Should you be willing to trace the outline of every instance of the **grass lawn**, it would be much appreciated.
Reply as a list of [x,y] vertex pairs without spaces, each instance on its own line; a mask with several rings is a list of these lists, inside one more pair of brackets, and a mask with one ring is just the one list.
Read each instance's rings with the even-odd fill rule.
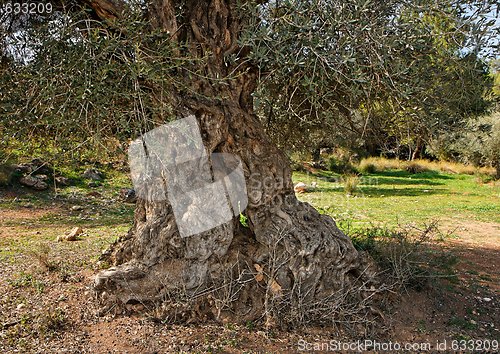
[[300,194],[299,198],[310,203],[321,211],[332,216],[341,224],[348,220],[354,225],[360,226],[372,223],[380,223],[389,226],[394,226],[401,224],[416,223],[420,224],[427,223],[431,220],[460,220],[465,219],[500,223],[500,184],[492,182],[482,184],[480,178],[472,175],[450,174],[435,172],[426,172],[415,174],[400,170],[393,170],[360,176],[360,183],[353,196],[346,196],[340,174],[326,171],[318,171],[314,173],[294,172],[293,177],[294,183],[303,182],[310,186],[312,182],[317,182],[317,188],[308,193]]

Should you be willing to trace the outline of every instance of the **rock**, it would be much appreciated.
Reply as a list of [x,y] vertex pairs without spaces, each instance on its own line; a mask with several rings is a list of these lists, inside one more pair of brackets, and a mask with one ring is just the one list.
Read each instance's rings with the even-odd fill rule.
[[52,167],[48,165],[48,163],[36,158],[29,163],[29,164],[33,173],[33,174],[40,175],[38,174],[52,175],[54,171]]
[[65,177],[60,176],[55,178],[56,184],[56,185],[61,186],[69,186],[70,184],[70,183],[69,179]]
[[17,305],[16,309],[19,310],[23,309],[25,306],[25,305],[26,304],[22,303],[18,305]]
[[16,173],[21,174],[28,174],[32,172],[31,166],[28,164],[20,164],[18,165],[14,165],[15,171]]
[[482,299],[486,302],[488,302],[493,301],[491,300],[493,299],[486,297]]
[[83,209],[83,207],[79,205],[75,205],[71,207],[71,210],[74,211],[79,211]]
[[131,203],[135,203],[137,201],[137,197],[136,193],[134,189],[126,188],[122,188],[120,191],[120,198],[125,202]]
[[140,312],[144,310],[145,308],[143,304],[137,303],[139,304],[127,304],[126,307],[128,311],[133,312]]
[[74,227],[69,233],[63,236],[58,236],[57,239],[58,243],[60,241],[75,241],[77,240],[79,235],[83,234],[83,229],[80,227]]
[[87,197],[92,197],[97,198],[102,197],[102,196],[99,192],[95,191],[93,191],[86,194]]
[[307,185],[301,181],[294,186],[294,189],[295,193],[305,193],[307,190]]
[[19,180],[20,184],[27,186],[36,190],[44,190],[48,188],[48,184],[45,182],[41,180],[36,177],[29,175],[23,177]]
[[100,181],[104,178],[102,173],[96,169],[92,168],[86,169],[82,176],[87,179],[90,179],[96,181]]

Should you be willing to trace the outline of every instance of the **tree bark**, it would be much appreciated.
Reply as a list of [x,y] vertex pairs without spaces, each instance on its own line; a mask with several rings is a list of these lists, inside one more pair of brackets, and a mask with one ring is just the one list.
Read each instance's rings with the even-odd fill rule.
[[[308,204],[298,201],[294,194],[288,159],[266,138],[263,128],[253,112],[252,93],[257,83],[257,69],[242,60],[233,65],[226,64],[227,55],[238,51],[242,57],[244,48],[239,48],[237,41],[242,25],[235,4],[218,0],[203,2],[186,0],[181,23],[173,14],[176,4],[167,0],[151,2],[149,20],[157,27],[169,31],[174,39],[187,45],[178,49],[198,58],[208,56],[203,77],[191,78],[187,71],[179,70],[178,77],[185,82],[185,89],[173,88],[169,100],[179,119],[193,114],[197,119],[207,154],[223,152],[237,155],[243,163],[249,202],[245,213],[249,227],[242,226],[238,217],[204,233],[184,238],[180,236],[170,203],[138,199],[133,226],[127,235],[116,241],[102,257],[114,266],[96,275],[94,288],[104,308],[126,309],[128,304],[142,303],[163,311],[162,315],[184,320],[227,317],[241,321],[290,315],[327,302],[359,280],[368,281],[373,275],[370,262],[356,251],[350,239],[339,230],[331,217],[320,214]],[[89,1],[104,9],[103,0]]]

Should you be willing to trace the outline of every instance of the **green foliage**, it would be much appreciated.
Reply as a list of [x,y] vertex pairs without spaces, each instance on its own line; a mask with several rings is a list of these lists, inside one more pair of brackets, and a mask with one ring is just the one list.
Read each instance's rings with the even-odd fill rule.
[[440,151],[441,155],[450,156],[476,166],[490,166],[496,169],[496,177],[500,179],[500,112],[495,112],[491,114],[479,117],[473,117],[469,119],[464,129],[455,134],[435,143],[435,150]]
[[246,228],[250,227],[249,226],[248,223],[248,219],[244,214],[240,213],[239,217],[239,221],[242,226]]
[[39,294],[43,292],[45,288],[45,284],[44,282],[37,279],[31,274],[29,273],[21,272],[13,279],[8,279],[7,281],[12,287],[16,288],[29,287],[33,287]]
[[[142,13],[132,11],[122,24],[126,36],[92,20],[90,12],[72,7],[66,16],[41,18],[35,27],[31,22],[17,23],[19,29],[26,32],[27,41],[31,44],[24,55],[31,57],[22,64],[18,63],[7,66],[0,74],[0,86],[7,88],[0,93],[0,132],[8,138],[0,144],[0,150],[22,141],[24,145],[39,146],[45,155],[52,153],[47,147],[55,149],[53,156],[77,154],[77,158],[81,159],[80,152],[93,150],[106,151],[112,155],[127,149],[120,144],[172,118],[170,104],[166,101],[172,85],[182,85],[175,77],[175,68],[182,66],[189,68],[189,58],[176,57],[170,36],[164,31],[150,31],[150,24],[139,19]],[[0,32],[0,44],[9,38],[9,33]]]
[[348,159],[340,157],[334,156],[329,156],[327,161],[328,169],[329,170],[333,172],[340,173],[347,173],[353,170],[353,168]]
[[[122,158],[129,139],[174,118],[174,107],[182,106],[182,102],[173,102],[170,93],[174,91],[203,100],[207,98],[222,102],[226,97],[206,97],[204,89],[190,84],[197,78],[209,79],[211,85],[231,85],[241,75],[259,75],[259,84],[255,93],[255,109],[273,139],[282,147],[292,150],[301,150],[323,146],[343,146],[365,149],[371,154],[383,151],[396,156],[410,155],[443,133],[463,127],[464,117],[480,115],[488,106],[482,95],[494,81],[480,53],[484,53],[485,39],[492,34],[490,21],[480,21],[485,13],[493,13],[497,4],[492,0],[484,2],[476,11],[465,11],[478,5],[471,1],[382,1],[359,0],[348,2],[338,0],[324,1],[285,1],[235,3],[235,23],[241,20],[237,41],[241,50],[227,54],[217,72],[207,72],[207,64],[217,56],[199,43],[173,39],[174,35],[143,19],[148,2],[131,1],[124,16],[112,24],[96,20],[95,13],[83,5],[71,3],[50,15],[23,18],[2,14],[0,29],[0,133],[0,152],[12,153],[13,146],[26,145],[21,148],[24,155],[47,154],[54,158],[89,160],[118,155]],[[181,21],[189,10],[189,3],[175,6],[177,20]],[[225,72],[232,64],[236,70]]]
[[473,15],[464,10],[467,2],[435,1],[402,2],[398,1],[375,2],[367,1],[342,2],[338,1],[318,2],[287,1],[264,5],[264,20],[255,26],[260,30],[248,34],[248,41],[256,50],[251,54],[265,73],[269,72],[256,94],[256,108],[270,135],[286,150],[314,149],[319,146],[339,146],[368,149],[369,153],[387,152],[395,156],[411,156],[415,150],[421,151],[428,140],[452,129],[460,129],[466,117],[483,113],[489,104],[482,96],[491,84],[487,66],[481,57],[469,49],[473,38],[480,42],[492,34],[491,24],[483,23],[482,31],[470,25],[485,12],[494,11],[494,4],[487,3]]

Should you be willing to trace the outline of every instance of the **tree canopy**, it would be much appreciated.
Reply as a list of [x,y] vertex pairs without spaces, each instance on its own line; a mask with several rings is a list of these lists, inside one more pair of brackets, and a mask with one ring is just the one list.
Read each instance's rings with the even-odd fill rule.
[[[187,26],[194,37],[197,30],[183,20],[190,6],[181,2],[170,11],[177,25],[177,33],[150,24],[162,20],[150,15],[161,5],[155,1],[106,1],[108,8],[101,8],[107,15],[107,21],[100,21],[99,7],[88,7],[94,1],[54,1],[52,11],[37,14],[9,13],[3,4],[0,30],[1,84],[4,88],[0,94],[0,118],[2,135],[18,140],[33,140],[41,136],[58,139],[55,145],[68,147],[85,142],[99,145],[108,144],[110,137],[125,141],[171,118],[173,102],[168,99],[168,87],[186,85],[177,76],[208,77],[214,85],[224,85],[244,74],[257,75],[259,85],[254,95],[256,111],[272,137],[282,148],[297,149],[331,144],[379,151],[412,151],[423,141],[428,141],[445,131],[461,126],[466,117],[484,113],[488,106],[483,94],[491,87],[487,61],[498,53],[498,43],[491,42],[499,28],[491,17],[499,12],[495,1],[473,1],[391,0],[382,2],[366,0],[347,2],[334,0],[242,2],[237,12],[241,17],[238,41],[234,41],[225,53],[212,53],[210,48],[199,48],[195,56],[182,29]],[[219,54],[228,69],[221,78],[204,66]]]

